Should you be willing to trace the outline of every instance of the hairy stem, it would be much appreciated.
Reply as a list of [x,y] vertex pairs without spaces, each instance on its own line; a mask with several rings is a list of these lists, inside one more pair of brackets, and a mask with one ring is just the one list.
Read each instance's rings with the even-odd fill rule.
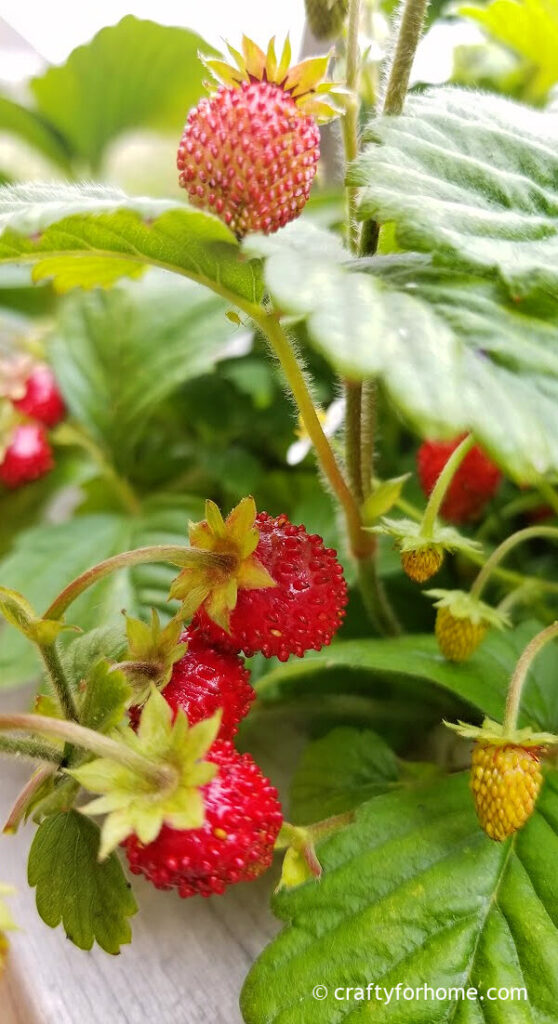
[[55,766],[49,764],[43,766],[36,771],[26,783],[18,795],[10,811],[2,830],[4,834],[15,834],[21,822],[25,816],[32,801],[36,794],[43,784],[55,771]]
[[[346,49],[346,85],[348,93],[345,110],[342,120],[343,139],[346,165],[350,164],[358,156],[358,127],[359,105],[358,91],[359,67],[359,54],[358,37],[360,18],[360,0],[349,0]],[[346,189],[347,199],[347,234],[351,248],[355,253],[358,248],[359,231],[356,213],[358,190],[352,186]]]
[[472,585],[470,593],[472,597],[479,598],[493,571],[512,549],[522,542],[538,538],[545,538],[558,540],[558,528],[553,527],[535,526],[518,531],[507,538],[492,552]]
[[438,478],[430,496],[422,521],[421,535],[427,539],[432,536],[435,523],[442,504],[456,471],[466,455],[475,443],[472,435],[468,435],[461,442],[448,459]]
[[402,112],[409,84],[410,75],[416,52],[421,35],[425,16],[428,5],[428,0],[404,0],[398,34],[389,74],[383,107],[383,114],[397,115]]
[[78,712],[71,686],[68,680],[55,642],[51,643],[38,643],[38,648],[65,717],[74,722],[78,720]]
[[156,545],[125,552],[111,557],[84,572],[70,583],[55,599],[45,613],[44,618],[51,620],[61,618],[72,603],[88,588],[111,573],[120,569],[140,564],[161,562],[183,567],[196,561],[214,564],[221,567],[225,566],[226,556],[200,550],[188,546]]
[[329,441],[324,432],[316,412],[315,406],[302,371],[289,340],[276,314],[259,315],[256,322],[268,339],[273,350],[278,359],[303,421],[305,427],[315,449],[321,467],[344,511],[351,550],[354,556],[358,559],[365,557],[376,548],[374,542],[370,543],[370,536],[363,532],[359,507],[340,469]]
[[378,577],[375,560],[370,558],[359,562],[357,567],[359,587],[365,607],[372,622],[381,634],[393,636],[400,635],[402,631],[401,625],[387,597],[382,582]]
[[364,501],[373,492],[373,465],[375,442],[377,410],[376,405],[376,384],[374,380],[369,380],[364,382],[362,390],[361,442],[360,449],[361,474],[363,495]]
[[61,759],[61,751],[55,747],[36,739],[30,738],[23,738],[0,736],[0,755],[6,755],[50,762],[55,765],[59,764]]
[[353,493],[360,504],[363,498],[363,483],[361,473],[361,461],[360,457],[361,437],[362,391],[362,384],[347,381],[345,385],[346,406],[345,419],[345,458],[349,480]]
[[0,731],[17,731],[28,732],[34,735],[51,735],[104,758],[108,758],[155,783],[158,787],[165,786],[174,781],[174,774],[164,765],[155,763],[137,752],[106,736],[76,723],[39,715],[21,714],[0,715]]
[[530,668],[533,661],[546,644],[558,637],[558,620],[534,637],[524,650],[517,664],[511,679],[507,698],[504,722],[504,732],[513,731],[517,726],[519,712],[523,688]]

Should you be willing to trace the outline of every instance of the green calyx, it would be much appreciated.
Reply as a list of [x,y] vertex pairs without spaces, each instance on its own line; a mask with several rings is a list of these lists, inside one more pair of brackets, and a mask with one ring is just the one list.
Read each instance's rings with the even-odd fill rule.
[[489,605],[465,591],[455,590],[432,589],[425,592],[427,596],[434,598],[434,608],[447,608],[455,619],[467,619],[475,625],[485,625],[501,629],[507,628],[511,624],[508,615],[504,612]]
[[527,748],[540,748],[558,745],[558,736],[550,733],[536,731],[530,727],[519,729],[506,729],[505,726],[486,717],[481,727],[471,725],[463,722],[451,723],[444,721],[444,725],[462,737],[496,746],[503,746],[512,745]]
[[437,520],[427,537],[422,531],[422,524],[406,518],[392,519],[384,517],[379,525],[367,528],[370,532],[393,537],[398,548],[402,552],[419,551],[423,549],[435,549],[452,553],[459,551],[477,553],[482,550],[482,545],[461,535],[454,527],[440,525]]
[[101,796],[79,810],[88,815],[106,814],[101,831],[100,860],[104,859],[133,832],[144,845],[154,842],[164,824],[180,830],[201,828],[205,817],[204,804],[200,789],[214,778],[218,770],[216,765],[204,760],[216,737],[220,726],[221,712],[191,727],[183,711],[179,711],[173,724],[171,708],[153,685],[150,696],[144,707],[137,733],[129,727],[121,727],[112,735],[123,747],[149,762],[154,770],[148,776],[133,764],[125,764],[125,758],[102,757],[67,772],[88,790]]
[[152,609],[151,623],[147,623],[130,617],[126,618],[126,630],[128,641],[128,649],[123,662],[119,663],[118,668],[125,673],[127,680],[133,690],[133,702],[140,705],[147,700],[152,684],[160,689],[164,689],[171,677],[174,664],[183,657],[186,651],[186,644],[178,642],[184,626],[181,617],[175,617],[163,628],[158,613]]
[[78,627],[64,624],[57,620],[44,619],[36,615],[35,611],[26,599],[19,593],[4,587],[0,587],[0,612],[6,621],[15,627],[31,641],[41,646],[48,646],[53,644],[60,632],[66,630],[80,632]]

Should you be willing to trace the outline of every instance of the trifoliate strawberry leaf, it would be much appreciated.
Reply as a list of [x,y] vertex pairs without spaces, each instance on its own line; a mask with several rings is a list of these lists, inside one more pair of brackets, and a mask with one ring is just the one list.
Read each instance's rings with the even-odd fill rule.
[[514,298],[521,298],[540,288],[554,294],[558,285],[558,191],[555,183],[558,169],[558,115],[542,112],[501,97],[442,86],[410,98],[401,117],[386,117],[370,122],[365,139],[371,143],[353,165],[349,175],[350,184],[362,187],[360,215],[384,223],[395,221],[397,242],[404,248],[436,253],[437,262],[497,271]]
[[[200,828],[203,824],[205,813],[200,789],[212,779],[217,771],[217,766],[203,759],[215,740],[220,726],[221,712],[190,727],[184,712],[180,709],[173,723],[173,711],[158,690],[152,686],[151,695],[143,708],[137,734],[129,727],[123,727],[115,734],[121,746],[120,758],[102,757],[69,771],[70,775],[88,790],[102,795],[80,810],[87,815],[106,814],[102,827],[99,856],[102,860],[129,835],[135,833],[143,844],[155,841],[164,823],[178,829]],[[138,754],[151,769],[150,775],[138,762]],[[126,759],[126,751],[131,751],[136,760]]]
[[[309,340],[341,374],[352,379],[379,378],[399,412],[424,436],[451,436],[469,430],[514,480],[536,482],[543,473],[558,467],[558,302],[550,295],[516,303],[498,280],[434,265],[431,257],[409,253],[353,261],[337,237],[300,219],[272,237],[254,236],[243,244],[248,253],[266,257],[265,278],[271,294],[283,312],[306,320]],[[519,241],[510,251],[524,251]],[[408,169],[405,156],[402,174]]]
[[359,730],[347,727],[335,729],[326,736],[308,745],[297,767],[291,784],[289,817],[296,824],[306,825],[352,809],[372,797],[387,791],[395,785],[399,777],[398,761],[390,747],[372,730]]
[[124,674],[106,660],[102,659],[93,666],[84,682],[84,691],[80,709],[80,721],[82,725],[99,732],[105,733],[110,731],[120,724],[124,716],[127,706],[131,700],[132,692]]
[[357,810],[355,823],[319,845],[323,873],[320,883],[310,881],[296,889],[283,891],[274,898],[273,909],[285,926],[252,968],[242,992],[241,1005],[246,1024],[329,1024],[367,1020],[403,1024],[467,1024],[488,1020],[493,1024],[553,1021],[558,994],[555,964],[558,953],[558,917],[554,867],[558,853],[558,776],[554,771],[547,778],[537,811],[524,829],[503,845],[489,840],[481,830],[474,813],[467,775],[454,776],[416,791],[379,796]]
[[98,826],[75,810],[49,816],[38,828],[30,850],[28,868],[29,885],[36,888],[37,909],[42,919],[52,928],[62,923],[68,938],[81,949],[91,949],[95,941],[107,952],[117,955],[122,945],[131,942],[131,930],[127,918],[137,912],[137,904],[126,880],[118,857],[114,853],[101,864],[98,859],[100,835]]
[[[482,645],[466,663],[450,664],[441,656],[434,636],[408,636],[392,639],[366,639],[338,641],[329,649],[318,653],[308,651],[303,661],[294,661],[273,669],[260,679],[256,686],[258,700],[263,707],[295,698],[299,701],[310,695],[315,698],[331,692],[332,687],[350,694],[366,694],[377,697],[386,681],[397,691],[399,687],[407,700],[419,691],[422,703],[427,698],[431,684],[465,700],[481,712],[499,721],[503,719],[507,690],[516,662],[527,644],[541,628],[538,622],[525,622],[510,631],[491,630]],[[524,692],[519,726],[534,726],[539,730],[558,732],[558,690],[556,686],[557,654],[552,644],[540,652],[530,670]]]
[[136,277],[150,264],[185,275],[203,284],[225,290],[231,299],[236,295],[252,302],[258,301],[261,291],[256,267],[239,259],[239,247],[235,237],[221,220],[178,201],[128,197],[121,190],[98,185],[50,185],[29,184],[0,187],[0,263],[32,263],[34,282],[52,278],[56,289],[62,292],[78,287],[110,286],[120,277]]

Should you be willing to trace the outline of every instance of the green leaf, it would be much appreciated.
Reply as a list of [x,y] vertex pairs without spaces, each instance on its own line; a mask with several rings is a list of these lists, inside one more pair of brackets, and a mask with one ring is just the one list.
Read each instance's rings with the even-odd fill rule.
[[39,114],[1,95],[0,100],[0,131],[15,135],[27,142],[58,166],[68,172],[71,159],[71,153],[66,142],[49,122]]
[[379,377],[395,405],[424,436],[453,435],[470,429],[513,479],[536,482],[540,474],[558,468],[558,303],[555,298],[517,303],[511,301],[504,286],[470,274],[436,266],[429,257],[409,253],[352,262],[337,237],[299,221],[275,236],[252,238],[245,246],[251,254],[267,255],[265,277],[277,305],[286,312],[306,319],[310,340],[342,375],[352,378]]
[[558,3],[554,0],[494,0],[485,7],[463,6],[459,13],[475,20],[493,37],[529,61],[532,66],[527,85],[527,94],[535,101],[544,99],[549,90],[558,80],[558,65],[556,59],[558,48]]
[[128,464],[137,454],[134,447],[139,437],[149,429],[149,421],[165,399],[183,383],[211,370],[238,330],[226,319],[226,304],[197,284],[162,272],[152,271],[138,284],[122,283],[109,292],[73,293],[63,302],[53,333],[49,339],[49,354],[70,411],[92,436],[114,453],[114,460],[119,467]]
[[[286,926],[253,966],[244,987],[240,1003],[246,1024],[351,1024],[365,1020],[403,1024],[471,1024],[489,1020],[493,1024],[553,1021],[558,994],[555,964],[558,953],[558,913],[554,867],[558,853],[558,783],[555,771],[547,779],[539,810],[523,831],[503,845],[486,838],[476,821],[466,775],[454,776],[421,790],[380,796],[358,810],[355,824],[319,845],[318,854],[325,871],[319,884],[312,882],[274,897],[274,911]],[[437,988],[479,989],[471,999],[446,998]],[[498,998],[498,988],[524,989],[524,997]],[[311,995],[316,984],[327,986],[328,995],[320,1000]],[[404,988],[422,989],[422,995],[412,1000],[402,994]],[[369,1002],[365,991],[369,983],[373,987]],[[435,991],[426,998],[425,984]]]
[[408,100],[403,116],[377,119],[369,124],[366,137],[370,144],[352,167],[350,183],[362,187],[360,217],[376,219],[380,224],[396,221],[398,243],[405,248],[436,253],[436,261],[483,270],[497,270],[513,297],[520,298],[536,290],[556,292],[558,283],[558,116],[544,113],[497,96],[458,89],[449,87],[431,89]]
[[390,747],[372,730],[359,730],[345,727],[333,730],[326,736],[308,745],[298,765],[291,784],[290,817],[294,824],[308,824],[353,809],[370,798],[387,791],[397,782],[399,771],[397,759]]
[[240,260],[238,244],[232,232],[216,217],[177,201],[127,197],[121,190],[98,185],[54,185],[28,184],[0,187],[0,263],[31,262],[35,264],[33,275],[35,282],[52,277],[56,289],[62,292],[78,287],[110,286],[121,277],[138,277],[146,265],[151,264],[188,276],[199,282],[253,302],[258,301],[261,291],[256,267]]
[[114,954],[119,953],[121,945],[131,941],[131,930],[127,918],[137,912],[137,906],[116,854],[112,854],[105,862],[99,863],[97,859],[99,848],[99,828],[74,810],[49,817],[39,826],[30,850],[28,869],[29,884],[37,889],[36,895],[37,909],[42,919],[52,928],[62,923],[68,938],[81,949],[91,949],[95,941],[107,952]]
[[[10,554],[0,562],[0,580],[2,584],[24,592],[36,608],[44,608],[77,575],[111,555],[151,544],[186,544],[188,519],[200,519],[203,507],[199,499],[184,497],[178,500],[160,495],[145,501],[141,515],[129,516],[109,513],[78,516],[69,522],[54,525],[44,524],[22,532]],[[122,608],[138,617],[148,617],[153,606],[166,617],[174,610],[167,602],[168,589],[177,569],[163,564],[146,564],[112,574],[88,590],[72,605],[68,620],[86,630],[121,621]],[[0,632],[0,678],[4,687],[21,684],[36,676],[38,664],[33,647],[11,627]]]
[[[468,662],[458,665],[447,662],[440,653],[434,636],[406,636],[394,639],[366,639],[336,642],[330,649],[318,653],[308,652],[303,661],[281,665],[262,677],[257,686],[258,699],[264,704],[273,704],[291,697],[328,692],[328,673],[340,668],[355,674],[346,677],[345,692],[376,694],[382,680],[389,679],[396,686],[406,682],[408,688],[420,681],[438,686],[463,699],[483,713],[498,721],[502,720],[509,681],[516,662],[529,641],[541,629],[538,623],[522,623],[513,631],[491,631],[481,646]],[[557,665],[557,650],[550,645],[541,652],[531,668],[524,693],[519,724],[553,732],[558,731],[558,691],[555,684]]]
[[108,732],[115,728],[122,720],[132,692],[123,673],[113,668],[108,660],[100,660],[93,667],[87,677],[84,696],[80,709],[80,723],[89,728],[102,733]]
[[368,525],[387,513],[400,498],[404,485],[411,475],[409,472],[398,477],[383,481],[376,486],[373,491],[366,500],[363,509],[364,524]]
[[99,626],[77,637],[70,642],[64,652],[64,668],[73,685],[77,688],[90,672],[102,658],[112,661],[117,661],[124,654],[127,645],[123,618],[119,624]]
[[197,57],[198,51],[216,53],[198,35],[185,29],[169,27],[127,16],[116,25],[104,28],[87,44],[74,50],[64,65],[50,68],[30,83],[39,112],[67,141],[78,158],[89,163],[92,169],[98,168],[108,144],[124,131],[142,126],[173,131],[178,142],[187,112],[202,96],[205,70]]

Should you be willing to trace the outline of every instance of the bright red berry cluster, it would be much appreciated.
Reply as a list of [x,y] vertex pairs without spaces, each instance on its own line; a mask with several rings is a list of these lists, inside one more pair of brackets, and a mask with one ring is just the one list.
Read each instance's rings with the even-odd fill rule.
[[320,537],[308,534],[303,526],[293,526],[284,515],[274,518],[262,512],[255,519],[260,538],[254,554],[276,585],[262,588],[239,587],[237,603],[231,615],[229,634],[214,623],[203,605],[180,640],[187,645],[184,656],[174,664],[171,679],[162,693],[175,713],[182,707],[191,726],[222,709],[220,735],[206,757],[219,766],[218,775],[202,788],[206,819],[202,828],[182,831],[164,826],[156,840],[144,847],[134,834],[124,843],[132,872],[145,875],[157,888],[176,888],[181,896],[221,894],[228,885],[256,878],[269,867],[283,816],[276,792],[249,754],[239,755],[232,743],[239,722],[248,712],[255,696],[240,650],[285,658],[327,645],[343,620],[348,590],[334,550],[326,549]]
[[3,453],[0,463],[0,483],[11,489],[15,489],[41,477],[50,471],[54,464],[47,429],[55,426],[65,416],[65,405],[53,374],[49,367],[40,363],[34,367],[23,383],[24,391],[22,395],[12,400],[14,421],[9,428],[5,446],[0,447]]
[[[478,518],[486,505],[496,494],[502,478],[501,472],[478,445],[474,445],[464,458],[453,478],[441,507],[441,513],[447,521],[457,524],[465,523]],[[426,495],[430,495],[442,470],[450,456],[462,440],[463,435],[450,442],[425,441],[420,447],[417,454],[417,468],[421,485]]]

